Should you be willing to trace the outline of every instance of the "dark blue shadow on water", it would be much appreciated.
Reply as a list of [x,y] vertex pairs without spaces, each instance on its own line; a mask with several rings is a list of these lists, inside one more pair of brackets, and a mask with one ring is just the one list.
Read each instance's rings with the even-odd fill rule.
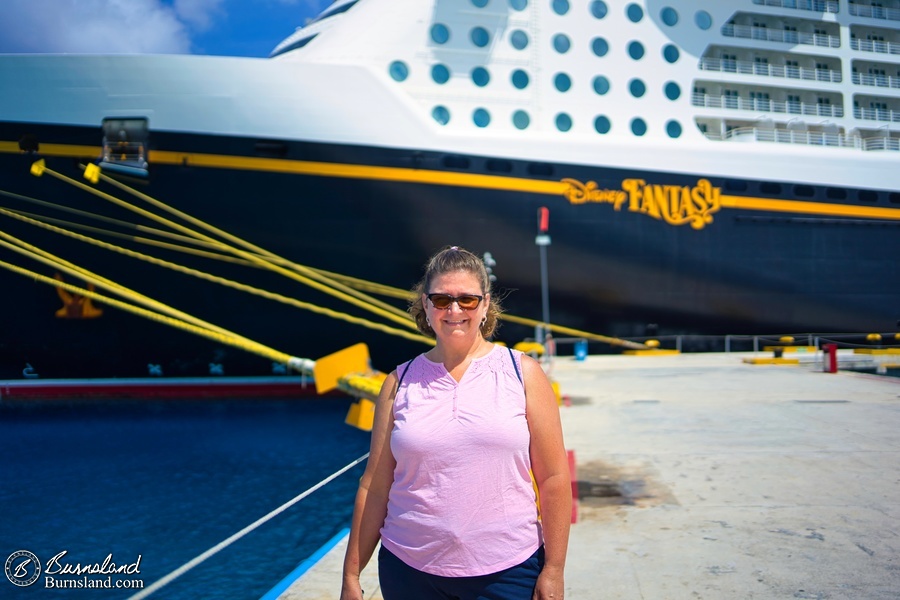
[[[67,552],[57,563],[84,566],[103,562],[110,553],[116,566],[134,564],[140,555],[139,574],[110,576],[113,583],[139,578],[145,588],[366,453],[370,435],[343,424],[350,399],[330,399],[69,403],[0,406],[0,562],[21,549],[35,554],[43,563],[63,551]],[[150,596],[154,598],[189,598],[258,599],[349,523],[362,463]],[[18,587],[0,575],[1,598],[126,599],[138,589],[48,589],[46,572],[29,587]],[[64,585],[88,584],[83,576],[50,575]],[[107,579],[106,575],[88,575],[92,581]]]

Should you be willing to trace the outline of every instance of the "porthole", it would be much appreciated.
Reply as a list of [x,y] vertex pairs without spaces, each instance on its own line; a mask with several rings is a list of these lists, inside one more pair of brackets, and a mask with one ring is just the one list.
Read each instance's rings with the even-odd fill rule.
[[518,50],[522,50],[528,46],[529,40],[528,34],[521,30],[514,30],[510,36],[510,41],[513,47]]
[[666,128],[667,134],[672,138],[679,138],[682,133],[682,127],[679,122],[673,120],[667,121]]
[[567,92],[571,87],[571,78],[567,74],[563,73],[557,73],[554,78],[554,84],[557,90],[561,92]]
[[592,50],[595,55],[599,57],[603,57],[608,53],[609,49],[609,44],[604,38],[598,37],[593,39],[591,44]]
[[593,80],[592,85],[595,92],[599,95],[604,95],[609,92],[610,88],[610,84],[608,79],[604,76],[596,76]]
[[481,27],[474,27],[470,33],[470,38],[473,44],[478,47],[482,48],[488,45],[490,38],[489,34],[485,28]]
[[636,23],[640,22],[644,15],[643,9],[639,5],[635,4],[630,4],[626,9],[626,15],[632,22]]
[[836,188],[830,187],[826,189],[826,198],[834,200],[846,200],[847,196],[846,190],[841,188]]
[[636,41],[631,41],[628,46],[628,53],[631,58],[635,60],[640,60],[644,56],[645,52],[644,46],[640,42]]
[[477,67],[471,70],[471,76],[473,83],[479,87],[485,87],[489,83],[490,79],[490,75],[488,71],[483,67]]
[[777,183],[768,182],[764,182],[760,184],[760,192],[771,195],[780,195],[782,192],[782,186]]
[[488,171],[508,173],[513,170],[513,166],[511,162],[507,160],[501,159],[488,159],[485,163],[486,168]]
[[466,169],[470,168],[470,161],[467,157],[456,155],[445,155],[442,161],[444,166],[451,168],[462,169]]
[[803,197],[811,198],[815,195],[815,191],[813,187],[808,185],[795,185],[794,188],[794,192],[796,196]]
[[647,131],[647,126],[644,120],[640,118],[634,118],[631,122],[631,130],[634,135],[639,137],[645,135]]
[[445,107],[440,105],[433,108],[432,115],[435,121],[442,125],[448,124],[450,120],[450,114],[449,110]]
[[642,80],[638,79],[632,79],[629,83],[629,90],[632,96],[636,98],[642,97],[646,92],[646,86]]
[[524,89],[529,85],[530,79],[527,73],[520,69],[516,69],[518,70],[514,70],[511,76],[511,81],[514,87],[518,89]]
[[558,130],[562,132],[566,132],[570,130],[572,126],[572,119],[567,113],[561,113],[556,116],[556,126]]
[[561,54],[567,53],[571,46],[571,42],[567,36],[563,34],[556,34],[553,38],[553,46],[556,51]]
[[554,168],[552,165],[545,163],[529,163],[527,167],[527,171],[530,175],[534,175],[550,177],[554,175]]
[[858,199],[864,202],[875,203],[878,199],[878,193],[870,190],[858,190]]
[[390,76],[395,80],[399,82],[406,80],[409,74],[408,66],[403,61],[393,61],[390,65],[389,70]]
[[520,110],[516,110],[513,114],[512,120],[514,125],[517,129],[524,130],[529,126],[530,122],[530,118],[527,112]]
[[489,124],[491,119],[488,111],[482,108],[477,108],[473,113],[473,121],[475,125],[481,128],[487,127]]
[[606,16],[608,12],[608,8],[605,2],[601,0],[594,0],[590,5],[590,9],[591,13],[594,17],[598,19],[602,19]]
[[483,8],[488,4],[488,0],[471,0],[473,5],[479,8]]
[[708,30],[712,25],[712,17],[706,10],[701,10],[696,12],[695,18],[695,22],[698,27],[703,30]]
[[661,19],[665,25],[670,26],[670,27],[676,25],[678,21],[678,14],[676,10],[670,7],[664,7],[661,12]]
[[611,123],[609,119],[605,116],[602,115],[597,117],[594,122],[594,126],[596,131],[601,134],[607,134],[611,129]]
[[895,192],[891,192],[889,195],[889,202],[893,204],[900,204],[900,193]]
[[680,56],[680,52],[676,46],[670,44],[663,47],[663,56],[665,60],[671,64],[673,64],[678,61]]
[[731,191],[746,191],[748,187],[746,180],[726,179],[724,183],[725,189]]
[[431,28],[431,37],[434,42],[438,44],[445,44],[449,40],[450,36],[450,32],[446,25],[439,23],[435,23]]
[[522,11],[526,8],[528,4],[528,0],[509,0],[509,4],[511,8],[518,11]]
[[681,93],[680,87],[677,83],[669,81],[671,82],[666,83],[664,87],[664,92],[667,98],[671,100],[676,100],[680,97]]
[[553,11],[558,15],[565,15],[569,11],[570,7],[568,0],[553,0],[552,5]]
[[436,83],[440,84],[444,84],[449,80],[450,76],[450,72],[448,68],[444,65],[440,63],[433,65],[431,72],[432,78]]

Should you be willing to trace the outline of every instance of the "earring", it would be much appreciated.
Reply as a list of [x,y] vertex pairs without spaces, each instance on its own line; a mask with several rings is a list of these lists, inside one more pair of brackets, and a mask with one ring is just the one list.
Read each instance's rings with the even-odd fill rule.
[[483,318],[481,322],[481,326],[484,327],[485,323],[486,325],[487,316],[483,317]]

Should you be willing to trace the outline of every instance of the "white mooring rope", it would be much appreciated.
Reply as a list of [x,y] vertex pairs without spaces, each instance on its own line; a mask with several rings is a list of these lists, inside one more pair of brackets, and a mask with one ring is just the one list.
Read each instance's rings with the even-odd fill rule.
[[136,594],[132,595],[128,600],[139,600],[148,596],[166,585],[175,579],[217,553],[242,537],[289,508],[309,495],[344,473],[364,460],[369,456],[368,452],[339,470],[243,529],[179,567]]

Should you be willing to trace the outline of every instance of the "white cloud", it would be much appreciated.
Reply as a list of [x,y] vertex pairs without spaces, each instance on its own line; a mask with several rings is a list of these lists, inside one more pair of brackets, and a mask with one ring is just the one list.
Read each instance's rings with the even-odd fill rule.
[[3,0],[0,10],[0,52],[79,53],[189,53],[191,49],[191,28],[202,30],[210,27],[213,20],[221,11],[222,0],[175,0],[174,4],[166,4],[158,0],[19,0]]

